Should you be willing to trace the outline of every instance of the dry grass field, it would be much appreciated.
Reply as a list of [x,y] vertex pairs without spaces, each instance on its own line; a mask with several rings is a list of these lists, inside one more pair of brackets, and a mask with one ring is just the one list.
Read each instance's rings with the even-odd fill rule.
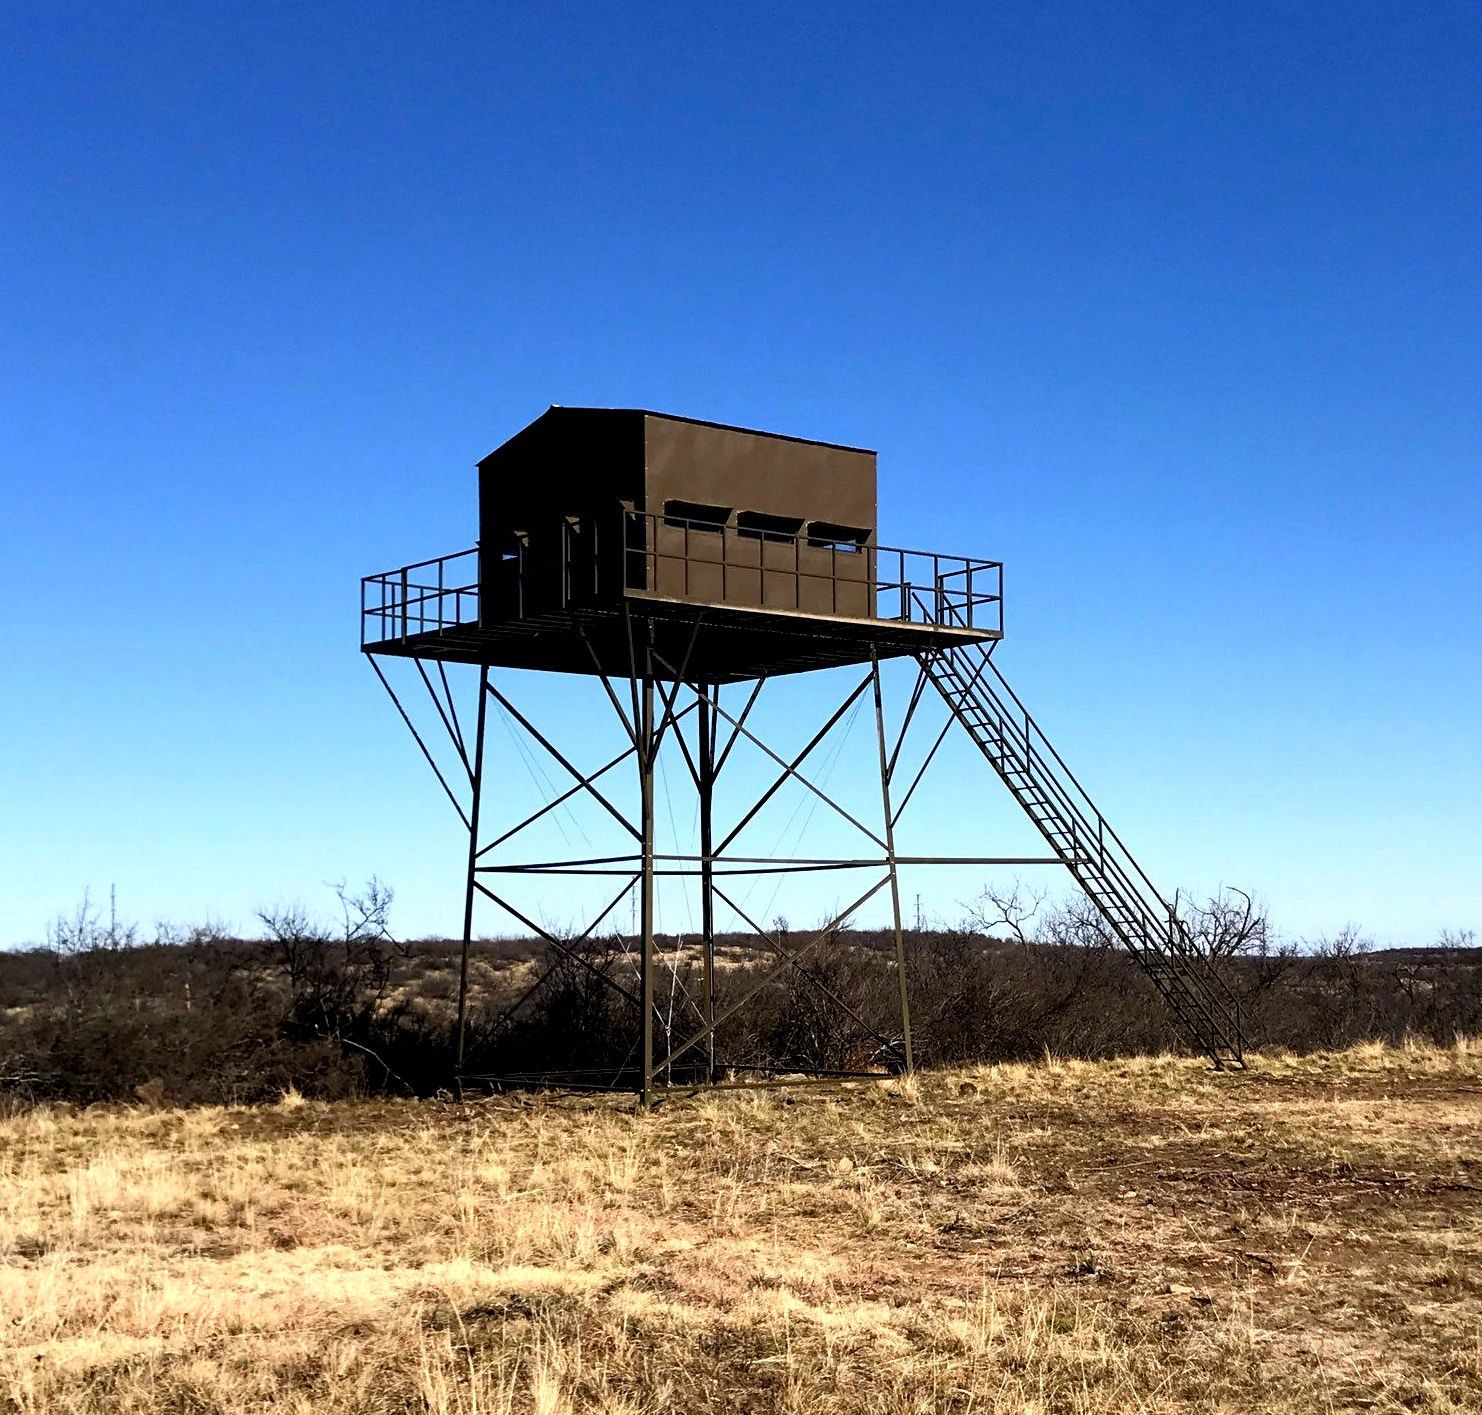
[[1180,1059],[993,1067],[889,1084],[675,1098],[645,1118],[623,1102],[509,1098],[477,1103],[285,1101],[263,1109],[29,1111],[0,1122],[0,1405],[16,1411],[810,1412],[1482,1411],[1482,1046],[1368,1048],[1301,1059],[1267,1055],[1246,1075],[1216,1075]]

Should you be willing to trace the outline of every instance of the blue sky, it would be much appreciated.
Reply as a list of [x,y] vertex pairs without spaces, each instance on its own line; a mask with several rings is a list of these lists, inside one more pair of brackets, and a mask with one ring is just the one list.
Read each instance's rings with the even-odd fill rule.
[[[33,940],[89,887],[138,919],[217,917],[246,928],[260,903],[325,899],[324,881],[379,873],[398,889],[398,922],[408,933],[453,928],[459,913],[458,840],[435,787],[356,649],[359,575],[473,543],[475,459],[553,402],[647,406],[879,448],[883,539],[1007,561],[1009,635],[998,660],[1154,876],[1169,887],[1254,886],[1289,936],[1356,923],[1397,942],[1482,923],[1478,521],[1482,521],[1480,13],[1475,6],[1059,5],[980,7],[597,5],[15,5],[0,17],[6,80],[0,87],[0,663],[0,943]],[[963,758],[931,812],[929,833],[972,853],[996,853],[987,768]],[[571,684],[532,679],[510,693],[576,732],[585,720]],[[978,886],[956,877],[907,886],[944,919]],[[796,686],[798,720],[836,692],[823,682]]]

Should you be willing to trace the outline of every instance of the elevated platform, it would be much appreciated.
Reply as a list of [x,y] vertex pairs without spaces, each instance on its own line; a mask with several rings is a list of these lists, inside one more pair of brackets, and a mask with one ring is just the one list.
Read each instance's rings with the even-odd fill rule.
[[934,647],[955,647],[999,638],[1000,632],[884,620],[819,617],[798,612],[736,608],[634,594],[619,608],[579,608],[488,628],[470,622],[363,643],[364,652],[513,668],[626,677],[635,669],[629,627],[641,617],[652,625],[654,650],[663,663],[683,669],[686,680],[721,683],[869,662],[873,653],[880,659],[913,655]]
[[[691,682],[727,683],[841,666],[996,640],[1002,636],[1001,567],[995,563],[892,550],[871,553],[867,567],[851,556],[844,585],[858,593],[861,568],[869,568],[868,595],[857,602],[875,609],[873,614],[821,613],[793,606],[809,597],[798,592],[780,606],[737,603],[697,593],[663,594],[639,584],[577,590],[582,578],[568,576],[536,595],[522,596],[514,613],[505,594],[498,613],[481,612],[475,549],[367,577],[362,583],[362,650],[369,654],[522,669],[626,677],[642,670],[635,657],[641,626],[648,627],[662,678],[681,674]],[[878,578],[882,564],[894,577]]]

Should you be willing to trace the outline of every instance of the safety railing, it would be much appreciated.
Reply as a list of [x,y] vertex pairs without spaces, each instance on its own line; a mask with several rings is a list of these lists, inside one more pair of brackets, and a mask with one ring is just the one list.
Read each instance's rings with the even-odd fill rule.
[[[607,546],[617,526],[578,520],[560,522],[558,533],[532,544],[522,537],[487,563],[498,619],[517,623],[529,616],[630,597],[660,597],[720,605],[971,630],[986,635],[1002,632],[1002,564],[994,561],[827,540],[815,534],[780,535],[686,522],[648,513],[624,511],[617,555]],[[480,616],[479,551],[470,549],[364,577],[361,583],[361,647],[365,647],[478,624]]]
[[629,592],[747,607],[958,628],[994,634],[1002,631],[1002,566],[1000,562],[831,539],[805,530],[790,535],[635,511],[624,512],[625,584]]
[[361,647],[477,623],[479,615],[478,556],[476,548],[445,556],[421,561],[387,572],[364,577],[361,582]]

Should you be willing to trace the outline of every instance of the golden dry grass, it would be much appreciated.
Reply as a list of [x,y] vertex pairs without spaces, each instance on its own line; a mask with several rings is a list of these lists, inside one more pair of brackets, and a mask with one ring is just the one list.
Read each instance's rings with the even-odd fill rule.
[[676,1099],[644,1118],[617,1102],[312,1103],[295,1096],[264,1109],[31,1111],[0,1123],[0,1401],[15,1411],[587,1412],[702,1411],[1224,1412],[1482,1411],[1482,1048],[1368,1048],[1304,1059],[1265,1055],[1250,1073],[1220,1077],[1179,1059],[981,1068],[890,1085]]

